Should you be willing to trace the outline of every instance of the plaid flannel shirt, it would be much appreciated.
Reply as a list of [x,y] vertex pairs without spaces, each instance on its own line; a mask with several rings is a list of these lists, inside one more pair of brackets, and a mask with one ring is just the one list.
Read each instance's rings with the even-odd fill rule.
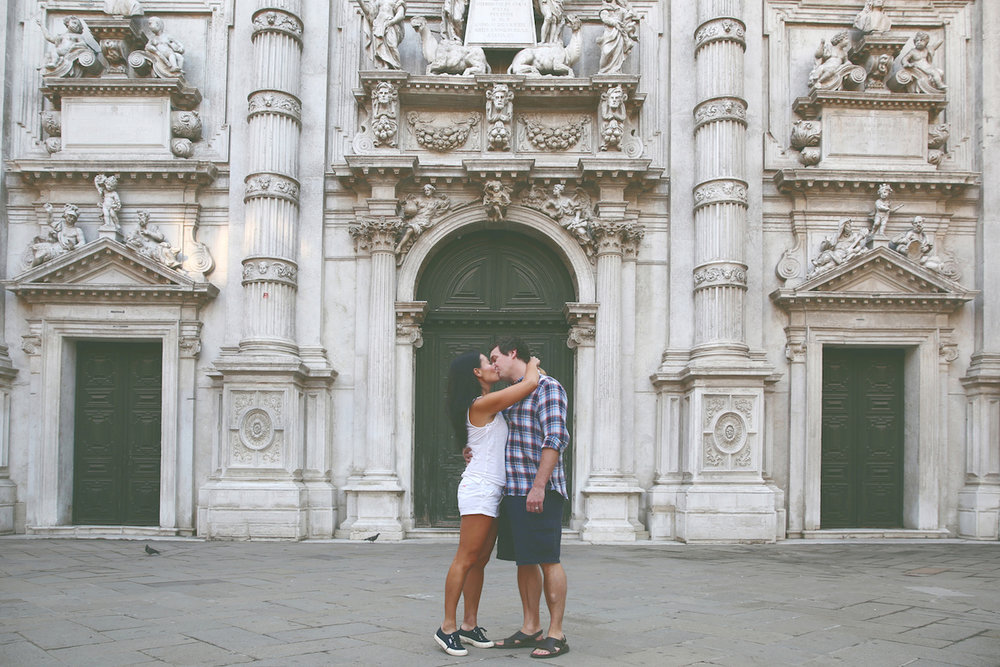
[[567,400],[566,392],[559,382],[547,375],[542,375],[535,391],[523,400],[503,411],[508,422],[509,432],[506,448],[506,482],[505,495],[516,496],[526,496],[532,487],[544,447],[555,449],[560,455],[546,488],[555,490],[568,500],[562,454],[569,443],[569,436],[566,426]]

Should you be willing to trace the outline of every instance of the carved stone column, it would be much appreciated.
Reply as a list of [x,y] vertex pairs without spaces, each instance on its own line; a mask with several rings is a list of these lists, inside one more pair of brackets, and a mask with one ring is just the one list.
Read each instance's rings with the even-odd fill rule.
[[[976,240],[976,288],[982,292],[976,303],[976,349],[963,383],[967,397],[966,483],[959,495],[959,535],[970,539],[1000,540],[1000,289],[1000,265],[989,256],[1000,244],[1000,190],[994,185],[1000,181],[1000,116],[987,112],[983,115],[982,142],[982,183],[979,222]],[[986,2],[981,4],[982,64],[980,81],[983,109],[996,109],[1000,104],[1000,82],[995,75],[1000,64],[1000,5]]]
[[298,292],[299,201],[300,189],[298,178],[302,108],[299,96],[304,29],[302,0],[256,0],[250,19],[254,80],[247,107],[248,173],[243,187],[245,206],[242,270],[243,304],[239,348],[224,348],[213,373],[221,392],[220,432],[215,471],[198,496],[198,533],[223,538],[332,538],[336,511],[325,435],[330,386],[335,376],[320,348],[301,350],[296,339],[295,315]]
[[711,541],[774,541],[779,531],[776,491],[764,481],[764,383],[770,372],[761,353],[750,354],[745,325],[749,201],[745,149],[747,141],[747,104],[744,94],[744,64],[746,45],[743,0],[699,0],[694,52],[696,95],[693,117],[695,177],[693,191],[694,258],[692,276],[694,321],[692,347],[686,351],[669,351],[653,381],[658,390],[664,427],[657,480],[649,493],[650,527],[653,538],[672,538],[688,542]]
[[404,224],[398,216],[359,216],[357,223],[349,228],[359,251],[367,254],[370,265],[369,308],[367,323],[368,340],[365,444],[363,470],[351,477],[344,489],[348,495],[348,519],[337,534],[353,539],[362,539],[378,532],[385,539],[400,540],[404,535],[401,519],[403,491],[396,466],[395,445],[395,407],[397,403],[395,374],[396,344],[397,336],[395,298],[396,264],[395,249],[398,236]]
[[745,156],[747,103],[743,96],[744,76],[745,26],[741,20],[742,0],[699,0],[699,26],[695,38],[696,83],[698,104],[695,108],[695,165],[696,171],[694,196],[695,256],[694,280],[695,338],[694,355],[747,355],[748,349],[745,340],[743,311],[746,288],[745,236],[747,225],[747,190]]
[[[9,478],[9,471],[10,393],[13,379],[17,372],[13,367],[4,338],[6,309],[5,302],[6,295],[4,290],[0,295],[0,535],[14,532],[14,510],[17,497],[16,486]],[[0,64],[6,68],[6,30],[0,36]],[[7,247],[7,228],[5,223],[0,229],[0,243]],[[7,276],[6,252],[0,259],[0,275]],[[6,108],[6,86],[0,89],[0,108]],[[0,179],[5,179],[6,165],[0,161]],[[7,219],[6,210],[3,210],[3,220]],[[1,205],[6,209],[6,197]],[[0,130],[0,139],[4,138]]]
[[241,350],[257,350],[295,354],[295,303],[298,267],[296,261],[298,237],[299,198],[298,164],[301,127],[300,74],[303,29],[300,0],[260,0],[253,18],[254,91],[249,96],[247,119],[250,139],[247,154],[251,165],[245,184],[245,201],[243,283],[244,311]]
[[591,451],[590,473],[583,491],[586,501],[586,521],[581,530],[583,540],[599,542],[634,541],[641,527],[638,521],[638,500],[642,491],[634,474],[624,469],[622,433],[622,328],[622,281],[623,259],[627,246],[632,246],[631,253],[642,237],[642,230],[631,221],[620,219],[599,219],[591,225],[596,247],[598,309],[595,334],[594,431],[594,445]]

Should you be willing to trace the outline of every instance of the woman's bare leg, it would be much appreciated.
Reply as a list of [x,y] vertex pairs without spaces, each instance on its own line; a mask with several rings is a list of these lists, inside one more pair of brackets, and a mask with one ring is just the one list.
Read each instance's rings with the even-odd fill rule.
[[[458,550],[448,571],[445,584],[445,617],[440,629],[447,634],[457,631],[456,613],[458,601],[464,589],[470,571],[481,557],[483,546],[491,533],[495,536],[495,519],[485,515],[472,514],[462,516]],[[479,585],[481,593],[482,580],[480,577]],[[475,601],[478,606],[478,593]]]

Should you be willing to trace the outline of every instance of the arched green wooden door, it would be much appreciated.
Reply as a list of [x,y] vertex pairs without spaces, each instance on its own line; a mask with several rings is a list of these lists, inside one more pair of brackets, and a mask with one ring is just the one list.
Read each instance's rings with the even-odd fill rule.
[[[487,354],[493,341],[499,335],[512,334],[522,336],[541,360],[544,369],[563,384],[570,398],[573,394],[573,354],[566,344],[568,328],[563,310],[565,303],[575,301],[575,291],[567,269],[553,251],[532,238],[506,231],[480,231],[460,237],[442,249],[431,261],[420,281],[416,297],[429,303],[423,327],[424,344],[416,353],[414,511],[418,527],[449,527],[459,525],[456,494],[464,462],[443,410],[449,362],[465,350],[476,349]],[[564,459],[568,475],[572,467],[569,452]]]

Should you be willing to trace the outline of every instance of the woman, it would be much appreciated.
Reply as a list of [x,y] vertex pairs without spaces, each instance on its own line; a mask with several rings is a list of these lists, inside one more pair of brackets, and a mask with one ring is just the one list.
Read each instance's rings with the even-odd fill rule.
[[[497,536],[496,517],[505,482],[505,449],[508,431],[507,425],[500,411],[524,399],[537,387],[539,379],[538,359],[532,356],[522,381],[495,393],[489,390],[499,379],[498,372],[485,356],[475,351],[469,351],[456,358],[450,365],[446,408],[461,450],[468,446],[472,449],[472,459],[465,471],[458,490],[458,501],[461,520],[459,547],[446,577],[444,621],[435,634],[435,640],[449,655],[464,656],[469,652],[462,646],[462,639],[478,648],[490,648],[493,644],[477,624],[478,606],[483,584],[484,570]],[[465,600],[464,618],[460,627],[456,618],[458,601],[463,592]]]

